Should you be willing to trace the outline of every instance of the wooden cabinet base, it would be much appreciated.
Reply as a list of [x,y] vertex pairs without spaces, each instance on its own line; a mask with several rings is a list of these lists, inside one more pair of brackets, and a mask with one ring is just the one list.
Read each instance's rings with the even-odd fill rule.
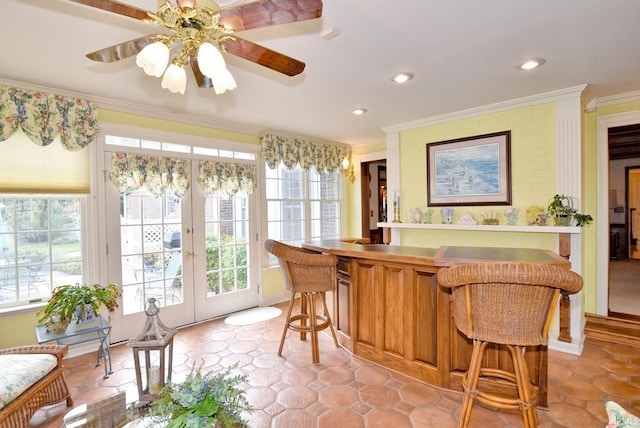
[[[340,258],[337,289],[332,298],[332,316],[341,346],[354,354],[386,367],[436,386],[461,391],[461,379],[470,362],[472,343],[456,329],[452,317],[450,292],[438,286],[436,280],[438,270],[444,268],[427,259],[419,261],[412,257],[407,263],[378,256],[367,258],[367,251],[359,253],[337,254]],[[539,406],[545,407],[547,403],[547,347],[532,347],[527,349],[526,359],[531,380],[536,387]],[[484,364],[488,367],[513,370],[509,351],[493,344],[487,351]],[[507,393],[512,392],[495,382],[488,385],[499,392]],[[324,248],[325,252],[334,253],[330,248]],[[310,248],[318,250],[318,245]]]

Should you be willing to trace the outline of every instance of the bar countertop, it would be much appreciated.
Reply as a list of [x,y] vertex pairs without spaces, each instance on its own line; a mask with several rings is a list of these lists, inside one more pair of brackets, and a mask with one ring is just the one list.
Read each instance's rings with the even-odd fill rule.
[[438,249],[401,246],[378,244],[359,244],[335,240],[315,240],[304,243],[302,246],[307,249],[341,256],[356,258],[364,258],[374,260],[384,260],[401,262],[434,264],[434,260]]
[[337,240],[313,240],[303,244],[303,247],[311,250],[333,254],[339,256],[412,263],[424,263],[435,266],[444,267],[451,267],[459,264],[486,261],[508,261],[551,264],[570,269],[570,262],[551,251],[531,248],[464,247],[460,246],[443,246],[439,248],[429,248],[376,244],[359,244]]

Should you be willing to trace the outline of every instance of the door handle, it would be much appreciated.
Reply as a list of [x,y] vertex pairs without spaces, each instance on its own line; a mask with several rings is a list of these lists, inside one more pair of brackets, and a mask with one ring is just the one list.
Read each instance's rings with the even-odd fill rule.
[[186,257],[198,256],[194,253],[189,251],[185,253]]

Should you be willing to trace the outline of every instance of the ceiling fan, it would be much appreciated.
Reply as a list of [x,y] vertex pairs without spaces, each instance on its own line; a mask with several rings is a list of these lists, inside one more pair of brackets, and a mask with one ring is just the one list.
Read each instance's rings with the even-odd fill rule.
[[[305,63],[252,42],[237,37],[235,32],[318,18],[322,15],[322,0],[260,0],[217,11],[197,4],[195,0],[175,0],[176,6],[167,0],[155,13],[113,0],[70,0],[75,2],[139,20],[168,29],[168,34],[151,34],[92,52],[86,55],[89,59],[100,62],[113,62],[137,55],[136,63],[148,74],[157,77],[163,74],[162,86],[174,92],[184,93],[186,85],[186,64],[190,65],[199,87],[212,88],[219,94],[236,87],[235,81],[226,67],[221,51],[240,57],[289,76],[294,76],[304,71]],[[169,64],[169,55],[175,44],[181,46]]]

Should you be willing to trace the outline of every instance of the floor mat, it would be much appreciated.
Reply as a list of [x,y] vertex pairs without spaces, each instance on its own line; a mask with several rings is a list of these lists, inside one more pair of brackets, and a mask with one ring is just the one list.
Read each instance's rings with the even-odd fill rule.
[[226,318],[224,322],[229,325],[240,326],[261,322],[280,316],[282,312],[281,309],[273,307],[258,307],[236,313]]

